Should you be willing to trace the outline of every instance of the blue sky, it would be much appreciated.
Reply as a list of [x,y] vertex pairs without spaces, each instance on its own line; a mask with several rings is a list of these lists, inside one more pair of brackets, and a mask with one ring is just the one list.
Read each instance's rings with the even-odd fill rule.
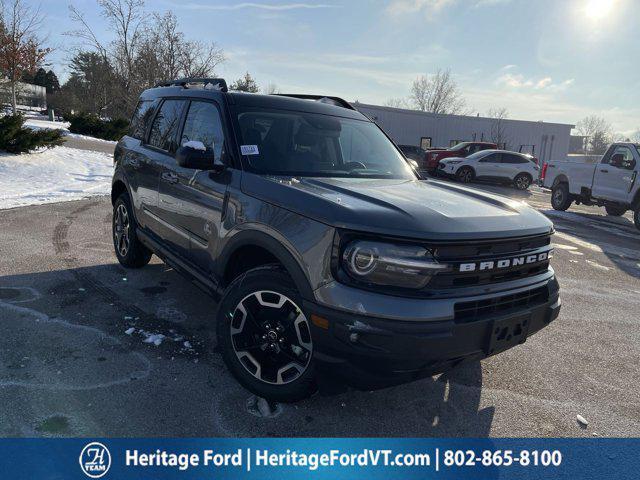
[[[148,11],[174,10],[183,30],[192,38],[216,41],[225,51],[227,60],[218,73],[231,81],[248,70],[262,86],[273,82],[283,91],[329,94],[367,103],[384,103],[388,98],[408,96],[411,82],[416,76],[450,68],[472,112],[484,114],[491,108],[506,107],[513,118],[574,123],[589,114],[601,114],[620,132],[630,134],[640,127],[640,0],[255,0],[251,2],[228,0],[146,0]],[[40,3],[47,18],[46,27],[50,42],[58,49],[50,59],[62,78],[74,42],[61,34],[73,28],[67,9],[70,2],[84,12],[93,27],[107,41],[109,34],[99,14],[95,0],[48,0]]]

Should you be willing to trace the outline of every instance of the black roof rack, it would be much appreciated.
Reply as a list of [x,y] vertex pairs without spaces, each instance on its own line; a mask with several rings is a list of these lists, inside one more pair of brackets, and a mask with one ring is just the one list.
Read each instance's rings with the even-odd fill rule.
[[162,87],[181,86],[184,88],[188,88],[188,85],[193,84],[203,84],[205,85],[210,84],[217,87],[223,92],[227,92],[228,90],[227,84],[225,80],[221,78],[202,78],[194,77],[192,78],[186,78],[178,79],[162,82],[156,85],[155,88]]
[[356,110],[350,103],[343,99],[338,97],[328,96],[315,95],[299,94],[281,94],[279,93],[274,95],[296,98],[316,101],[352,110]]

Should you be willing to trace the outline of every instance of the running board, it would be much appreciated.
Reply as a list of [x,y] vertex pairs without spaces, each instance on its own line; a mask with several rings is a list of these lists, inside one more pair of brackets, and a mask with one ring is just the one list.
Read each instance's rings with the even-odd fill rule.
[[181,259],[176,255],[163,246],[149,235],[138,227],[136,233],[141,242],[150,249],[164,262],[187,278],[195,285],[210,295],[216,300],[219,300],[223,292],[215,281],[200,272]]

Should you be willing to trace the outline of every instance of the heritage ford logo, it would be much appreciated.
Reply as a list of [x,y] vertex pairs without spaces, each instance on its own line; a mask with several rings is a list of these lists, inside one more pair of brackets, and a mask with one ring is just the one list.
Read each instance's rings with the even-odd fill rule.
[[478,262],[463,263],[459,265],[459,272],[465,272],[486,271],[509,268],[513,267],[529,265],[542,262],[548,260],[551,256],[552,250],[547,250],[545,252],[497,260],[490,260]]
[[79,460],[80,466],[85,475],[93,479],[97,479],[103,477],[108,471],[111,465],[111,456],[109,451],[106,446],[98,442],[91,442],[84,447],[80,455]]

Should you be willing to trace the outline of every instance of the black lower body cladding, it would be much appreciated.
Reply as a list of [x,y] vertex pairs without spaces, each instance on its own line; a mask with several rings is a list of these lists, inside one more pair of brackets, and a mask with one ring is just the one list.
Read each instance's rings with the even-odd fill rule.
[[312,332],[316,347],[315,356],[320,368],[329,369],[342,376],[347,383],[360,388],[377,388],[404,382],[444,372],[463,362],[481,359],[501,352],[525,342],[527,338],[548,325],[557,318],[561,306],[558,283],[553,277],[544,287],[535,287],[536,294],[525,298],[506,295],[497,296],[492,305],[478,305],[476,318],[465,315],[445,321],[423,322],[390,320],[350,314],[309,303],[305,305],[308,312],[328,320],[328,329],[313,325]]

